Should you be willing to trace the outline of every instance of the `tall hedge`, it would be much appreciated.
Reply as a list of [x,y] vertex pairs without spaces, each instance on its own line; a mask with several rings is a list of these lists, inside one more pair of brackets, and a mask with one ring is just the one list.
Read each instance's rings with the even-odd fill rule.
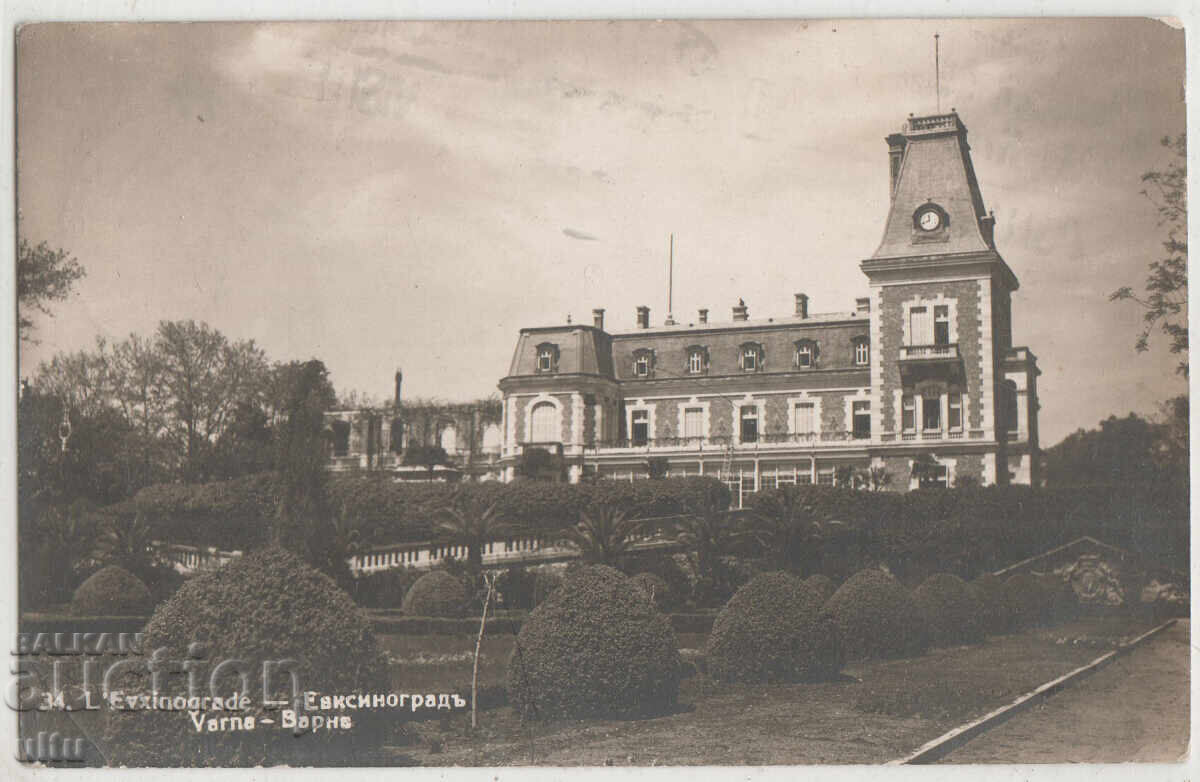
[[717,679],[731,681],[776,682],[816,680],[829,677],[837,673],[843,661],[837,630],[830,616],[825,610],[823,595],[790,574],[770,571],[756,577],[739,589],[716,617],[704,651],[708,672]]
[[929,645],[929,634],[922,613],[908,590],[891,575],[877,568],[862,570],[841,585],[826,604],[826,609],[832,616],[848,659],[913,656],[922,653]]
[[568,572],[563,584],[523,621],[508,667],[508,691],[510,700],[524,719],[543,720],[558,717],[601,717],[646,715],[668,711],[676,702],[681,674],[681,663],[675,633],[666,617],[657,611],[647,594],[619,571],[604,565],[577,567]]

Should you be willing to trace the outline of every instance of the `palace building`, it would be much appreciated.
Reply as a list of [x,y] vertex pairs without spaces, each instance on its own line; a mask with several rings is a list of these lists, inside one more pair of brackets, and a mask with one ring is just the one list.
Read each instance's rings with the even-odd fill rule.
[[796,293],[794,312],[782,317],[752,318],[744,301],[732,306],[731,321],[716,322],[702,309],[693,322],[652,325],[648,307],[637,308],[637,329],[606,331],[603,309],[594,310],[594,323],[522,328],[508,374],[498,382],[503,396],[503,442],[499,463],[505,479],[512,479],[526,451],[539,448],[562,456],[571,481],[593,476],[632,479],[666,467],[671,475],[718,475],[736,495],[784,484],[887,481],[887,489],[1038,482],[1037,365],[1030,349],[1012,345],[1011,297],[1019,282],[993,243],[994,216],[986,211],[969,152],[966,126],[955,112],[907,119],[902,131],[886,137],[892,199],[881,244],[860,266],[869,283],[870,296],[857,299],[851,311],[811,313],[807,295]]

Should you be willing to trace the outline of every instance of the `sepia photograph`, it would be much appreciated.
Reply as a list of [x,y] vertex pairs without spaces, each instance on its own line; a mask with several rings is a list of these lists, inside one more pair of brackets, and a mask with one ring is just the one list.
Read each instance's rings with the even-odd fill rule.
[[1190,507],[1186,53],[1184,24],[1168,18],[30,22],[12,30],[15,199],[15,549],[16,629],[7,694],[19,767],[599,767],[1187,763],[1190,743]]

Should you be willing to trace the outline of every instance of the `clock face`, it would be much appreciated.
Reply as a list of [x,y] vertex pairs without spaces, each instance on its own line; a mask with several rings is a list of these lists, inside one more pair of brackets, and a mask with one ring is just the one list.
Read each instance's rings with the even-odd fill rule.
[[921,229],[925,231],[932,231],[937,229],[941,223],[941,216],[936,210],[930,209],[919,214],[918,223]]

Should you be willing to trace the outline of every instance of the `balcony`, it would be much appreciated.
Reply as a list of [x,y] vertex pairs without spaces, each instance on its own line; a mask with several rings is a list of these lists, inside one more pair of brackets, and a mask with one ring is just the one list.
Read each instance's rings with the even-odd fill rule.
[[904,345],[900,347],[899,360],[902,381],[907,385],[926,379],[962,380],[964,374],[962,358],[957,343],[946,344]]

